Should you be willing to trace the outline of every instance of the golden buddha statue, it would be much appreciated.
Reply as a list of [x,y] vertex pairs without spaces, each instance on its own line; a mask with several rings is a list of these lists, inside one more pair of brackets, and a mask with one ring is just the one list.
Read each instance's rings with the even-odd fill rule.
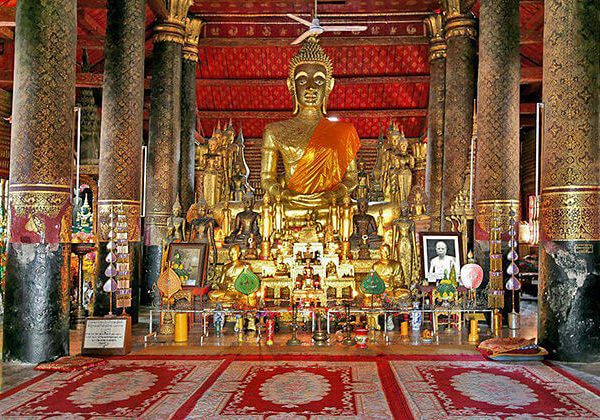
[[365,163],[362,159],[358,162],[357,185],[354,191],[353,197],[357,200],[364,199],[368,199],[371,186],[370,175],[366,169]]
[[202,182],[203,197],[209,207],[213,207],[224,198],[223,184],[225,181],[224,176],[226,170],[222,155],[219,151],[219,141],[217,137],[213,136],[208,141],[209,152],[204,157],[206,165],[206,169],[204,170]]
[[353,221],[354,211],[349,194],[346,194],[343,199],[343,203],[340,209],[340,233],[339,231],[340,239],[344,242],[348,242],[353,232]]
[[380,259],[372,265],[372,269],[383,279],[386,284],[386,292],[390,295],[397,297],[407,296],[409,292],[407,284],[403,282],[402,269],[401,264],[397,261],[390,258],[391,252],[389,245],[383,243],[380,247]]
[[338,232],[340,228],[339,224],[340,214],[339,208],[337,205],[336,200],[333,196],[329,205],[328,216],[328,220],[327,225],[330,225],[334,233]]
[[178,195],[172,209],[172,214],[169,221],[173,227],[173,242],[183,242],[187,236],[186,235],[186,226],[185,219],[181,216],[182,209]]
[[228,250],[229,262],[224,265],[221,272],[221,276],[219,277],[217,282],[211,286],[216,290],[209,291],[209,299],[214,302],[218,301],[222,303],[233,303],[243,298],[242,294],[235,290],[235,281],[237,278],[248,265],[245,261],[241,260],[241,249],[239,245],[234,245]]
[[[326,113],[327,98],[334,85],[333,68],[330,58],[326,55],[315,37],[310,37],[303,45],[299,52],[291,59],[287,84],[294,103],[294,118],[270,124],[266,127],[263,136],[261,182],[263,189],[273,197],[281,197],[286,211],[286,217],[300,219],[304,218],[308,210],[319,210],[319,220],[326,220],[328,207],[332,198],[340,199],[353,190],[357,184],[357,174],[355,157],[360,147],[360,140],[352,123],[330,121],[324,117]],[[284,187],[278,181],[277,164],[280,158],[283,162],[284,170]]]
[[402,203],[407,200],[412,188],[412,171],[415,166],[415,158],[408,152],[408,141],[405,137],[402,131],[401,137],[398,143],[398,149],[396,157],[396,172],[398,179],[398,191],[396,203]]
[[400,213],[398,218],[393,221],[392,228],[392,243],[393,255],[399,262],[402,268],[402,282],[410,287],[413,283],[418,281],[418,266],[417,249],[415,229],[415,224],[409,217],[409,208],[407,203],[403,203]]
[[274,229],[273,230],[274,224],[273,209],[271,205],[269,193],[263,195],[263,204],[261,210],[261,233],[263,240],[268,242],[270,239]]

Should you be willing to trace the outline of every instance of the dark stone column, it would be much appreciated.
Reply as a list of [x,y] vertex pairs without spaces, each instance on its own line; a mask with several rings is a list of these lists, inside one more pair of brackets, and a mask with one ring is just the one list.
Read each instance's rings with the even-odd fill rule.
[[449,0],[444,2],[446,6],[446,17],[445,36],[447,44],[445,113],[444,128],[444,142],[442,208],[441,224],[442,230],[449,228],[445,215],[450,209],[460,192],[468,194],[469,182],[468,176],[470,165],[470,145],[473,127],[473,114],[476,80],[476,21],[468,9],[474,1],[464,0]]
[[165,235],[166,224],[177,196],[179,184],[180,142],[180,108],[182,49],[184,41],[184,23],[191,0],[174,0],[168,3],[168,19],[159,23],[155,28],[152,74],[150,119],[149,124],[146,214],[144,228],[144,276],[147,289],[151,290],[159,275],[162,253],[162,241]]
[[552,358],[565,360],[600,361],[600,165],[599,100],[598,91],[600,72],[599,16],[600,8],[598,2],[581,0],[546,0],[545,5],[543,93],[545,108],[545,126],[542,150],[542,165],[540,223],[541,231],[538,336],[541,344],[548,349]]
[[127,217],[131,275],[132,303],[131,313],[133,322],[137,322],[140,288],[140,257],[141,251],[140,201],[141,167],[141,150],[143,130],[143,115],[145,32],[145,0],[108,0],[103,93],[103,110],[101,126],[99,175],[99,237],[100,241],[99,258],[99,278],[96,289],[94,315],[105,315],[108,311],[108,294],[102,291],[102,287],[106,279],[104,272],[107,266],[106,260],[109,226],[108,226],[111,207],[122,204]]
[[203,22],[197,18],[186,18],[185,37],[185,43],[183,49],[181,88],[181,154],[179,178],[180,199],[184,215],[195,200],[195,136],[196,114],[197,109],[196,100],[196,70],[198,59],[198,41]]
[[430,38],[429,58],[430,68],[430,77],[427,134],[428,141],[426,167],[426,174],[425,189],[429,204],[428,208],[431,219],[431,231],[441,231],[442,199],[443,161],[444,155],[444,118],[446,74],[446,44],[443,31],[443,16],[438,12],[425,19]]
[[50,0],[42,2],[31,0],[20,0],[16,12],[14,88],[9,192],[11,219],[8,249],[3,338],[3,361],[37,363],[55,359],[69,353],[69,260],[70,256],[72,159],[72,132],[75,98],[76,6],[76,0]]

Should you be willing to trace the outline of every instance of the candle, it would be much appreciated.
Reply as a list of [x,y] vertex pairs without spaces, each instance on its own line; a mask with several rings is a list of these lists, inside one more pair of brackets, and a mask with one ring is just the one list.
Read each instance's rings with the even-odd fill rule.
[[188,321],[187,317],[188,317],[186,313],[176,313],[175,316],[175,325],[174,342],[188,342]]
[[471,319],[470,322],[470,330],[468,340],[470,342],[475,342],[479,341],[478,322],[476,319]]
[[402,337],[408,337],[408,322],[406,321],[402,321],[400,325],[401,338]]
[[275,324],[273,319],[268,319],[266,322],[266,335],[267,337],[266,344],[270,346],[274,344],[274,324]]

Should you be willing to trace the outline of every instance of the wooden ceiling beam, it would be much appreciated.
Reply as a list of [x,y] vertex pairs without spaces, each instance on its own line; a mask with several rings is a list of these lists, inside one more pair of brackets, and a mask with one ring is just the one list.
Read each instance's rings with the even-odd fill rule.
[[14,27],[15,25],[15,18],[16,8],[14,7],[0,7],[0,27]]
[[[379,118],[384,117],[388,118],[419,117],[425,117],[427,113],[427,108],[418,108],[410,109],[388,109],[376,110],[372,109],[358,110],[329,110],[327,115],[345,118]],[[200,110],[196,113],[198,118],[211,119],[226,119],[230,118],[237,119],[256,119],[279,120],[289,118],[291,111],[274,111],[252,110],[234,110],[214,111]]]
[[[386,46],[409,45],[428,45],[428,38],[424,36],[384,36],[380,37],[365,37],[361,38],[339,37],[321,37],[319,43],[324,46],[340,47],[345,46]],[[290,46],[291,42],[296,38],[201,38],[200,42],[200,46],[220,47],[245,47],[276,46],[281,47]]]
[[526,84],[537,83],[542,82],[543,74],[543,70],[541,66],[537,66],[535,67],[521,67],[521,84]]
[[[428,83],[430,78],[429,75],[393,75],[391,76],[376,76],[354,77],[336,77],[335,80],[336,85],[350,85],[373,84],[388,84],[411,83]],[[219,87],[226,86],[267,86],[280,85],[285,86],[285,79],[198,79],[196,83],[198,87],[207,86],[215,86]]]

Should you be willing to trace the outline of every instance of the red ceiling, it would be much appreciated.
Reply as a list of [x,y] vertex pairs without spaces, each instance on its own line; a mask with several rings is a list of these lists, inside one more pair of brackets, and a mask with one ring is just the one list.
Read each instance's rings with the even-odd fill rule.
[[[333,34],[322,41],[334,64],[334,75],[338,81],[329,101],[330,114],[353,121],[361,137],[366,139],[378,137],[380,123],[386,125],[392,117],[396,118],[411,138],[421,135],[426,129],[426,112],[428,97],[428,72],[427,47],[422,19],[426,14],[440,6],[436,0],[323,0],[319,5],[319,15],[324,23],[366,23],[370,30],[359,34]],[[288,45],[289,40],[304,30],[303,26],[288,19],[284,14],[291,12],[308,18],[312,10],[312,0],[196,0],[190,12],[200,15],[207,22],[200,42],[197,92],[200,121],[205,132],[210,132],[219,120],[223,121],[232,115],[236,126],[242,125],[246,136],[252,138],[260,137],[265,124],[277,118],[285,118],[291,108],[291,100],[285,85],[288,60],[298,49]],[[77,61],[81,62],[82,47],[87,46],[92,72],[103,72],[103,39],[106,23],[105,1],[99,0],[78,0],[78,28],[79,44]],[[541,33],[543,22],[543,2],[539,0],[521,0],[521,34],[531,39],[521,45],[522,67],[538,67],[542,64]],[[12,42],[5,41],[4,55],[0,55],[0,70],[7,74],[12,72]],[[15,0],[0,0],[0,12],[14,8]],[[151,28],[156,15],[147,7],[147,28]],[[148,36],[146,57],[151,58],[152,46]],[[151,74],[151,61],[147,61],[147,73]]]

